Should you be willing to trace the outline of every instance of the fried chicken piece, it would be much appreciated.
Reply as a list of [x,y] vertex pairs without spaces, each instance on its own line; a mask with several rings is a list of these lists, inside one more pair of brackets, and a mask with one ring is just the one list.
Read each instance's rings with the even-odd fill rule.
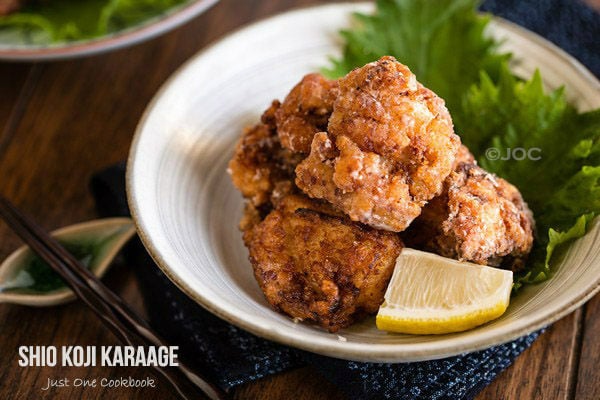
[[376,228],[401,231],[405,228],[421,210],[419,205],[407,200],[408,185],[397,172],[394,164],[375,153],[361,151],[356,144],[344,136],[338,136],[335,145],[324,131],[314,136],[311,153],[296,169],[296,184],[314,198],[327,199],[337,208],[347,213],[352,220],[366,223]]
[[470,151],[465,145],[461,144],[456,155],[455,161],[453,167],[453,171],[457,169],[458,165],[462,163],[465,164],[477,164],[477,162],[474,156]]
[[263,115],[259,124],[245,131],[243,135],[239,140],[233,157],[229,164],[228,171],[235,186],[241,191],[243,196],[250,200],[255,207],[259,207],[269,203],[271,195],[276,186],[284,182],[293,181],[295,167],[303,157],[298,154],[294,154],[289,150],[282,148],[275,126],[275,112],[279,107],[279,103],[275,101],[272,105]]
[[388,56],[353,71],[340,80],[340,94],[336,99],[328,127],[329,134],[334,138],[340,135],[345,135],[357,144],[361,150],[375,153],[399,163],[400,167],[406,171],[411,195],[417,201],[427,201],[440,191],[443,181],[451,171],[460,142],[459,137],[454,134],[452,120],[443,100],[430,90],[419,84],[409,68]]
[[377,312],[382,300],[402,244],[397,234],[376,230],[361,224],[350,221],[347,217],[328,214],[329,206],[325,203],[316,202],[303,195],[290,195],[282,198],[277,207],[265,219],[244,233],[244,241],[249,250],[255,276],[268,302],[277,310],[297,319],[315,322],[332,332],[348,326],[362,316]]
[[437,253],[443,256],[480,264],[508,268],[516,271],[524,267],[524,262],[532,247],[534,223],[533,216],[517,189],[505,180],[485,171],[474,163],[474,159],[467,150],[461,157],[465,161],[457,164],[453,173],[447,178],[443,194],[435,198],[424,208],[422,213],[402,236],[409,246]]
[[244,210],[241,219],[239,223],[239,229],[243,232],[248,231],[261,222],[272,209],[270,204],[267,204],[260,207],[255,206],[252,202],[246,201],[244,205]]
[[277,128],[282,146],[294,152],[309,153],[313,136],[318,132],[326,129],[333,107],[333,103],[337,95],[338,89],[337,81],[327,79],[316,72],[305,76],[289,93],[275,114]]
[[460,143],[458,136],[454,134],[451,119],[442,99],[418,83],[408,68],[391,57],[384,57],[377,61],[355,70],[339,80],[339,93],[335,100],[327,131],[316,134],[313,139],[309,156],[299,164],[296,170],[296,185],[311,197],[325,199],[350,216],[352,220],[390,231],[403,231],[420,213],[425,203],[441,191],[443,182],[452,170]]

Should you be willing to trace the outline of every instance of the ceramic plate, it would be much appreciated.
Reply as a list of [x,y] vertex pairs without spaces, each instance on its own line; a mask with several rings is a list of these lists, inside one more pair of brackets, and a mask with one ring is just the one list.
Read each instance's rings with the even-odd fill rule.
[[56,60],[91,55],[135,44],[162,34],[190,20],[203,12],[219,0],[192,0],[184,5],[176,7],[165,14],[147,21],[141,24],[122,31],[90,40],[47,45],[43,46],[37,45],[28,45],[0,42],[0,60],[29,61]]
[[[376,330],[373,317],[333,335],[308,324],[296,324],[289,318],[273,311],[265,300],[254,278],[238,225],[242,210],[242,198],[230,181],[225,169],[236,141],[244,127],[255,123],[273,98],[281,99],[302,76],[327,64],[328,56],[340,53],[338,30],[349,25],[351,12],[372,10],[368,4],[338,4],[289,12],[255,24],[233,34],[194,57],[167,82],[148,108],[138,127],[128,164],[128,193],[131,208],[144,243],[158,264],[174,283],[205,308],[222,318],[259,336],[310,351],[339,358],[365,361],[400,362],[441,358],[506,342],[550,324],[575,309],[600,289],[600,233],[597,225],[584,237],[572,245],[553,279],[539,285],[527,287],[514,299],[503,317],[476,329],[461,333],[436,336],[391,334]],[[515,55],[514,73],[529,77],[536,67],[540,67],[550,89],[566,84],[568,96],[581,110],[600,107],[600,83],[580,64],[550,43],[511,23],[495,19],[489,28],[491,34],[504,40],[504,48]]]

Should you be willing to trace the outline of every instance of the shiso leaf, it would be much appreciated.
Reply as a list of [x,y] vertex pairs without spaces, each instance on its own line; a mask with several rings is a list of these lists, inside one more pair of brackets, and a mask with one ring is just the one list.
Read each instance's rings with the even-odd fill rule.
[[490,16],[477,14],[476,8],[478,4],[478,0],[442,0],[430,1],[408,0],[377,0],[375,13],[371,15],[358,13],[354,14],[354,28],[340,31],[344,42],[341,59],[332,59],[332,65],[324,70],[325,74],[331,77],[341,77],[351,70],[376,60],[384,55],[392,55],[409,67],[422,83],[444,99],[451,113],[456,112],[461,108],[462,95],[479,77],[480,71],[484,70],[489,76],[496,77],[503,61],[509,58],[509,54],[501,54],[497,51],[498,43],[485,35],[484,31],[490,20]]

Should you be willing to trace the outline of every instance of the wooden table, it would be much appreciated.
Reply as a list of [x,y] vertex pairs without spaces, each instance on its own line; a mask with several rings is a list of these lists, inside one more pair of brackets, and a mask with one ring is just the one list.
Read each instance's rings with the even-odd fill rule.
[[[243,24],[294,7],[313,5],[323,1],[310,0],[248,1],[223,0],[218,5],[183,27],[162,37],[135,47],[84,59],[50,63],[0,63],[0,191],[49,229],[94,218],[95,214],[87,183],[93,172],[126,158],[133,131],[146,105],[159,87],[172,72],[197,51]],[[115,345],[117,341],[80,302],[44,310],[11,305],[0,305],[0,399],[54,398],[59,399],[176,399],[169,385],[160,380],[157,389],[126,389],[122,390],[65,388],[41,392],[49,377],[83,377],[114,378],[131,376],[139,379],[152,375],[151,369],[117,368],[20,368],[17,363],[17,348],[21,345]],[[600,342],[595,338],[600,329],[600,295],[551,327],[480,395],[480,399],[600,399]],[[342,394],[310,368],[301,368],[237,388],[233,391],[235,399],[344,399]],[[138,289],[127,265],[117,264],[104,280],[139,310],[142,306]],[[4,258],[21,242],[0,222],[0,257]]]

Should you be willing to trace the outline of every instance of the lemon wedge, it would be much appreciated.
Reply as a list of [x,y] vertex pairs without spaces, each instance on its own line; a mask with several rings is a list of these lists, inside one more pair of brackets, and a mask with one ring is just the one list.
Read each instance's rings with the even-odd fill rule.
[[508,306],[513,280],[512,271],[505,270],[458,261],[421,251],[405,248],[398,257],[393,275],[385,295],[385,299],[378,312],[376,320],[377,328],[381,330],[414,334],[442,334],[467,330],[497,318],[505,312]]

